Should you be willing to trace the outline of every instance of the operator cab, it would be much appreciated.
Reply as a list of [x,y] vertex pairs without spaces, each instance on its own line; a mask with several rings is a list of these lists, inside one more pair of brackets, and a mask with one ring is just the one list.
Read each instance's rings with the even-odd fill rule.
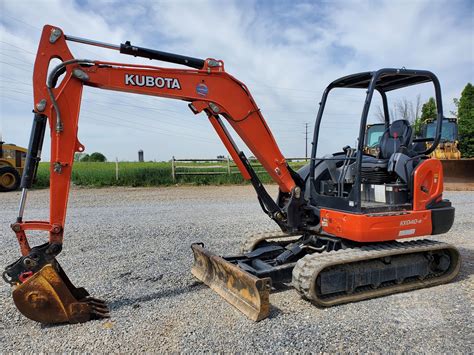
[[[437,122],[442,122],[442,109],[440,85],[435,75],[428,71],[400,69],[382,69],[375,72],[365,72],[343,77],[331,83],[324,91],[315,126],[311,163],[298,172],[305,181],[305,195],[315,207],[349,211],[357,213],[408,210],[412,208],[414,190],[413,183],[413,171],[439,144],[441,133],[441,124],[436,125],[433,135],[429,138],[414,138],[414,129],[406,119],[390,120],[386,93],[395,90],[414,85],[432,82],[434,86],[439,120]],[[366,96],[360,120],[358,139],[355,148],[346,145],[341,152],[318,157],[318,143],[320,134],[321,120],[326,119],[324,112],[329,92],[337,88],[366,89]],[[377,150],[368,151],[366,146],[368,137],[367,119],[374,91],[379,91],[383,105],[383,112],[385,123],[373,126],[381,133],[377,133]],[[431,142],[431,144],[421,144],[428,147],[421,151],[414,148],[422,142]]]

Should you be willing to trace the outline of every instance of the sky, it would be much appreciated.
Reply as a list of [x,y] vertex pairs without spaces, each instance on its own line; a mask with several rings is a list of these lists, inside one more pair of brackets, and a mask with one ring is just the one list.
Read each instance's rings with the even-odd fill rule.
[[[320,98],[325,87],[332,81],[345,75],[387,67],[431,70],[441,81],[445,117],[451,114],[453,98],[458,97],[467,82],[474,82],[474,1],[470,0],[309,1],[179,0],[170,1],[60,0],[0,0],[0,129],[4,141],[27,147],[33,116],[32,71],[42,27],[46,24],[58,26],[67,34],[118,45],[128,40],[139,46],[201,58],[223,59],[227,72],[246,84],[270,127],[283,154],[287,157],[303,157],[305,153],[305,126],[308,125],[308,139],[310,143]],[[141,148],[145,153],[145,160],[169,160],[173,155],[177,158],[211,158],[228,154],[204,114],[195,116],[182,101],[102,90],[85,87],[79,124],[79,140],[86,146],[86,153],[101,152],[110,160],[133,161],[138,159],[137,153]],[[354,147],[365,91],[345,89],[330,95],[323,122],[318,155],[333,152],[348,144]],[[149,60],[136,58],[101,48],[68,43],[75,58],[149,64]],[[391,103],[404,98],[414,101],[418,93],[425,102],[433,93],[432,85],[425,84],[388,95]],[[370,121],[376,122],[375,108],[381,101],[375,97],[369,117]],[[49,139],[47,134],[42,160],[49,160]],[[237,139],[237,144],[248,156],[253,154]],[[179,67],[155,60],[154,66]]]

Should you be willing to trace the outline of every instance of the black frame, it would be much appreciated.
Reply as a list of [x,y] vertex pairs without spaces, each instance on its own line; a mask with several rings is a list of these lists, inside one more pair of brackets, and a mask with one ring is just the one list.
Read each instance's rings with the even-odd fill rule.
[[329,84],[323,93],[318,112],[314,130],[310,166],[310,180],[311,196],[315,196],[316,190],[314,183],[315,165],[317,160],[326,160],[323,158],[316,158],[320,127],[327,98],[331,90],[335,88],[350,88],[367,89],[366,97],[360,120],[359,136],[356,157],[356,177],[350,197],[335,197],[318,195],[313,201],[316,205],[346,210],[361,213],[361,169],[367,119],[374,90],[378,91],[382,98],[386,128],[388,128],[390,121],[386,92],[418,84],[432,82],[434,86],[437,111],[437,124],[435,138],[420,138],[414,139],[414,142],[433,142],[430,147],[420,154],[428,155],[435,150],[440,141],[443,116],[443,110],[440,84],[438,79],[432,72],[423,70],[398,69],[392,68],[384,68],[374,72],[364,72],[346,76],[336,80]]

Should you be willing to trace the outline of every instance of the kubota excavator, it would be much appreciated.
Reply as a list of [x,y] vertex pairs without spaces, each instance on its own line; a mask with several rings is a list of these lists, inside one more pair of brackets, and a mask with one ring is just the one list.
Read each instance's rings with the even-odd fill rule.
[[[91,297],[85,289],[73,286],[56,259],[62,248],[67,204],[74,153],[85,150],[77,136],[81,94],[84,86],[185,100],[194,114],[204,112],[245,178],[252,183],[263,211],[280,226],[280,232],[258,234],[246,242],[240,255],[225,257],[216,256],[198,243],[192,245],[195,260],[191,272],[254,321],[268,316],[270,290],[280,284],[291,284],[306,299],[319,306],[330,306],[445,283],[453,279],[460,269],[460,258],[457,249],[449,244],[422,239],[400,242],[395,240],[444,233],[450,229],[454,220],[454,209],[448,200],[443,199],[443,171],[439,161],[428,156],[439,143],[443,115],[440,85],[435,75],[428,71],[399,69],[384,69],[347,76],[334,81],[324,91],[316,120],[310,164],[295,172],[287,164],[247,87],[226,72],[222,60],[198,59],[134,46],[127,42],[118,46],[66,35],[57,27],[46,25],[43,30],[34,67],[34,118],[26,165],[21,182],[22,192],[18,217],[12,228],[18,240],[22,256],[6,268],[3,278],[13,286],[13,299],[20,312],[31,319],[44,323],[80,322],[110,316],[105,302]],[[340,152],[319,157],[319,134],[328,94],[336,88],[366,89],[367,94],[360,120],[358,147],[344,147]],[[438,120],[435,137],[423,140],[433,142],[425,151],[415,151],[412,139],[412,128],[404,119],[390,123],[386,93],[396,89],[432,81],[436,94]],[[50,197],[50,221],[28,221],[24,219],[25,201],[36,171],[47,123],[51,130]],[[185,65],[193,69],[175,69],[74,58],[67,45],[68,41],[108,48],[130,55]],[[377,156],[364,154],[364,135],[373,91],[379,91],[384,105],[385,127]],[[236,146],[224,124],[224,119],[231,125],[279,186],[279,194],[275,201],[270,197],[243,153]],[[39,230],[49,232],[49,241],[31,249],[26,233]],[[62,62],[48,74],[48,66],[55,57]],[[57,86],[57,78],[63,74],[63,81]]]

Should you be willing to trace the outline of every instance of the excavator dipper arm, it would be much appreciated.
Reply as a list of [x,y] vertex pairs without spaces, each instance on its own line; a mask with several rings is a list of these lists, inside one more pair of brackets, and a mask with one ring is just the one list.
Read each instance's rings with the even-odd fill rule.
[[[250,180],[257,192],[262,208],[285,230],[285,206],[278,204],[269,196],[245,157],[232,140],[223,122],[223,117],[242,139],[280,188],[281,193],[292,197],[297,189],[292,173],[277,145],[274,138],[259,109],[246,86],[224,71],[223,61],[211,59],[202,60],[133,46],[128,42],[119,46],[107,45],[66,35],[57,27],[46,25],[43,30],[35,62],[33,79],[34,89],[35,114],[26,165],[21,184],[22,192],[18,218],[12,227],[18,239],[22,257],[7,268],[3,275],[4,279],[14,287],[13,298],[20,311],[29,318],[45,323],[80,322],[95,318],[108,316],[108,312],[104,302],[89,297],[84,289],[75,288],[64,273],[56,259],[62,248],[70,181],[75,153],[86,150],[77,137],[82,91],[84,86],[188,101],[191,111],[196,114],[204,111],[245,179]],[[23,217],[28,189],[32,184],[40,158],[44,134],[48,123],[51,132],[50,195],[50,221],[25,221]],[[163,68],[149,65],[135,65],[74,58],[67,45],[67,40],[116,49],[123,53],[187,65],[194,69]],[[248,281],[245,289],[238,287],[241,308],[253,303],[268,302],[268,285],[257,284],[253,279]],[[218,262],[214,268],[193,272],[199,278],[211,286],[213,277],[208,274],[220,268],[228,280],[242,272],[232,265],[226,271]],[[30,249],[26,232],[30,230],[41,230],[49,233],[48,243]],[[193,248],[196,260],[207,266],[211,258],[199,248]],[[48,69],[53,58],[62,62],[48,74]],[[58,78],[64,74],[63,80],[57,85]],[[228,300],[237,296],[229,295]]]

